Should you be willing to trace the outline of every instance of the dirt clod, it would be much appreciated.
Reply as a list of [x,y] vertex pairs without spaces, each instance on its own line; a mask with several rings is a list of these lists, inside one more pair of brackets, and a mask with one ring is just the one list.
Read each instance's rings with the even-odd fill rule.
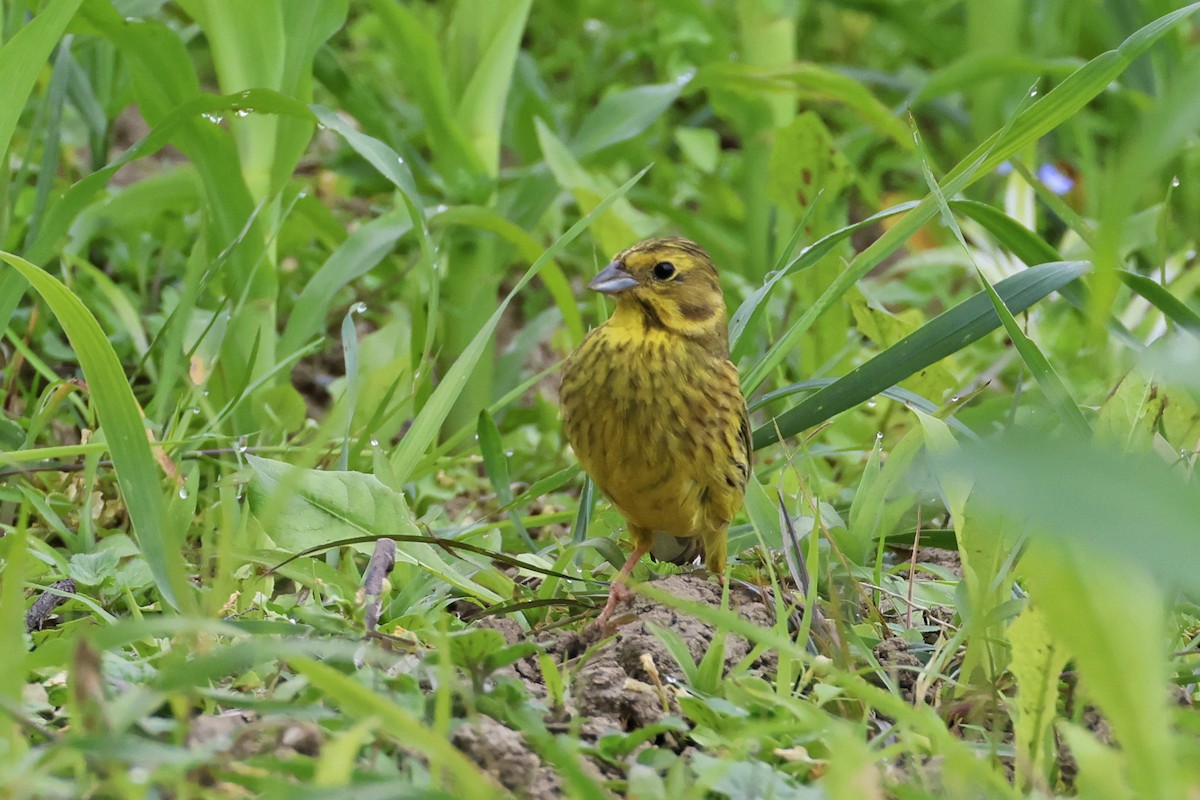
[[504,787],[524,797],[541,799],[561,796],[556,772],[542,765],[538,756],[529,748],[521,734],[508,728],[491,717],[482,715],[476,719],[457,728],[452,735],[452,741],[462,752],[478,764]]

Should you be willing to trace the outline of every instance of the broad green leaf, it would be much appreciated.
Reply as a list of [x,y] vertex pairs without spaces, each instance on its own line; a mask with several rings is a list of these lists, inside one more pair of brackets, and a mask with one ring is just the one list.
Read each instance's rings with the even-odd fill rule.
[[1200,567],[1200,538],[1194,535],[1195,520],[1200,518],[1200,489],[1180,471],[1152,452],[1124,453],[1109,443],[1088,443],[1069,437],[1049,437],[1020,433],[987,443],[965,443],[962,455],[947,461],[947,466],[975,479],[975,492],[996,509],[1018,509],[1046,531],[1133,566],[1153,572],[1158,580],[1170,586],[1193,586]]
[[[999,320],[989,298],[982,291],[930,321],[896,344],[754,431],[753,441],[755,450],[814,426],[892,386],[923,368],[967,346],[999,326]],[[1082,262],[1062,262],[1039,265],[996,283],[995,289],[1012,313],[1019,313],[1085,272],[1088,265]]]
[[[611,194],[611,185],[604,176],[592,175],[578,163],[565,144],[556,137],[547,125],[537,120],[538,141],[547,164],[560,186],[570,191],[581,211],[588,214],[594,212],[605,197]],[[615,201],[608,210],[597,216],[591,231],[606,255],[615,254],[631,244],[652,234],[655,223],[622,196]]]
[[[1010,560],[1018,541],[1011,522],[1003,520],[992,525],[985,524],[977,512],[977,504],[971,493],[972,481],[969,475],[946,470],[937,473],[937,478],[947,509],[950,513],[961,561],[966,602],[959,606],[966,643],[961,672],[964,683],[978,691],[987,691],[1003,672],[1009,654],[1002,644],[1004,632],[1001,607],[1012,598],[1013,579]],[[933,460],[949,458],[960,451],[946,423],[930,416],[918,414],[927,450]]]
[[157,589],[167,605],[177,610],[190,610],[194,600],[186,575],[182,549],[182,531],[177,534],[167,531],[161,482],[162,476],[152,454],[140,411],[119,359],[97,321],[77,297],[58,280],[19,256],[0,252],[0,258],[14,268],[42,297],[62,326],[79,360],[113,461],[118,483],[143,554],[155,577]]
[[460,0],[456,6],[448,40],[447,55],[452,68],[457,67],[461,76],[465,72],[464,67],[470,64],[470,78],[458,88],[458,104],[455,114],[458,124],[471,142],[476,154],[490,176],[495,177],[499,168],[501,130],[506,102],[513,75],[515,63],[532,0]]
[[789,211],[797,218],[802,218],[816,202],[819,193],[824,193],[827,202],[840,196],[853,177],[847,160],[837,147],[834,138],[820,117],[812,111],[799,114],[789,125],[775,131],[769,164],[768,197],[778,206]]
[[1097,417],[1095,431],[1097,440],[1109,443],[1126,452],[1145,452],[1151,450],[1154,437],[1159,428],[1168,399],[1164,391],[1152,380],[1136,369],[1125,375],[1103,404]]
[[[281,462],[254,456],[246,456],[255,473],[249,485],[251,508],[257,514],[265,514],[266,533],[285,550],[298,551],[364,535],[386,536],[394,534],[416,536],[420,534],[403,495],[389,488],[374,476],[359,472],[303,469]],[[446,562],[431,545],[415,542],[397,541],[397,558],[415,565],[471,596],[490,602],[499,602],[502,598],[459,572],[457,565]],[[271,504],[280,504],[277,511]]]
[[656,120],[673,104],[688,81],[687,76],[681,80],[663,84],[641,86],[607,95],[585,117],[577,133],[570,143],[570,148],[579,159],[602,149],[638,136]]
[[1056,753],[1053,726],[1056,717],[1059,679],[1069,659],[1069,653],[1051,636],[1042,613],[1035,604],[1025,608],[1007,629],[1006,636],[1011,648],[1010,670],[1017,683],[1017,714],[1014,724],[1015,747],[1017,751],[1016,770],[1022,786],[1029,787],[1035,782],[1049,780]]
[[[1167,613],[1162,585],[1143,566],[1142,560],[1120,559],[1077,540],[1058,540],[1051,519],[1034,511],[1032,518],[1041,535],[1020,563],[1032,599],[1042,611],[1051,637],[1071,654],[1086,692],[1103,713],[1124,756],[1125,772],[1138,797],[1177,797],[1183,795],[1180,755],[1165,690],[1170,669],[1167,660]],[[1104,505],[1096,493],[1110,487],[1100,484],[1088,498],[1059,494],[1063,506],[1082,514],[1081,504]],[[1154,541],[1140,541],[1137,546],[1144,551],[1162,544]],[[1156,521],[1150,508],[1142,525]],[[1102,525],[1112,531],[1114,520]],[[1190,535],[1194,528],[1176,532]],[[1119,532],[1129,538],[1130,529]]]

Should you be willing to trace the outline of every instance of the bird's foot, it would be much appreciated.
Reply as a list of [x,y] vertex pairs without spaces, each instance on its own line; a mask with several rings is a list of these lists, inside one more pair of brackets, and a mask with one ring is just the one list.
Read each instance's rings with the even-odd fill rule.
[[618,580],[612,583],[607,601],[601,613],[594,623],[597,628],[602,630],[606,625],[609,619],[618,606],[632,600],[634,594],[623,582]]

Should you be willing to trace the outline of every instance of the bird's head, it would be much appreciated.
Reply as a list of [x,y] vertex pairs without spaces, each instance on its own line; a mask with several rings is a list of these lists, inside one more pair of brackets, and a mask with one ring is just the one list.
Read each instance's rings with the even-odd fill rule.
[[623,317],[627,322],[638,319],[647,332],[657,330],[700,339],[715,338],[722,342],[727,341],[726,310],[716,270],[708,254],[694,242],[680,238],[657,238],[644,241],[621,252],[588,284],[590,289],[613,296],[617,302],[617,312],[614,317]]

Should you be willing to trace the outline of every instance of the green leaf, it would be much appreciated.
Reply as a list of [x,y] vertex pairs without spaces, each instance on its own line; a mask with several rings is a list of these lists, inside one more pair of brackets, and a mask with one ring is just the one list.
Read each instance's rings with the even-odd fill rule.
[[1116,274],[1128,287],[1148,301],[1183,330],[1195,337],[1200,338],[1200,315],[1176,297],[1166,288],[1145,276],[1119,269]]
[[[411,536],[420,535],[403,495],[394,491],[373,476],[358,472],[303,469],[281,462],[250,455],[246,457],[255,473],[249,485],[251,510],[261,519],[268,534],[281,547],[294,551],[317,547],[333,542],[365,535],[384,536],[397,534]],[[397,540],[397,559],[410,563],[474,597],[490,602],[499,602],[501,597],[462,574],[454,564],[448,564],[431,545]],[[361,551],[370,550],[365,543]]]
[[75,582],[84,586],[100,586],[107,580],[114,578],[119,559],[117,553],[109,547],[92,553],[79,553],[72,555],[68,562],[68,574]]
[[[998,165],[1055,128],[1076,113],[1101,92],[1141,54],[1173,25],[1200,8],[1199,2],[1157,19],[1128,37],[1117,50],[1109,51],[1092,60],[978,146],[947,174],[940,188],[944,196],[952,197],[995,169]],[[746,394],[752,393],[781,362],[815,321],[830,308],[860,279],[881,263],[913,234],[939,213],[938,199],[931,192],[901,220],[855,257],[849,266],[775,343],[770,350],[741,380]],[[757,306],[781,276],[777,276],[756,300]]]
[[762,67],[748,63],[716,62],[701,68],[693,85],[694,90],[711,88],[745,91],[769,90],[774,92],[794,90],[806,96],[843,103],[855,112],[867,123],[889,137],[897,144],[906,149],[911,148],[912,142],[904,125],[894,112],[877,99],[866,86],[853,78],[827,67],[807,62],[796,62],[784,67]]
[[984,288],[986,294],[1014,346],[1064,424],[1072,426],[1082,433],[1090,433],[1090,427],[1066,386],[1037,344],[1025,333],[996,291],[975,262],[972,249],[968,246],[960,228],[929,166],[927,154],[914,121],[913,128],[924,174],[932,195],[937,202],[943,222],[954,234]]
[[475,628],[451,634],[448,639],[450,657],[453,664],[471,672],[476,672],[482,669],[491,655],[505,646],[505,638],[498,630],[483,628]]
[[[999,326],[999,319],[991,302],[984,292],[980,292],[930,321],[902,340],[754,431],[753,442],[757,449],[810,428],[894,385],[928,365],[964,348]],[[1039,265],[998,282],[994,288],[1012,313],[1019,313],[1086,272],[1087,262],[1060,262]]]
[[58,280],[19,256],[0,251],[0,259],[12,266],[42,297],[62,326],[79,360],[116,471],[118,483],[143,554],[154,574],[157,588],[167,605],[178,610],[189,610],[193,602],[193,591],[187,581],[180,540],[165,527],[165,508],[161,485],[161,472],[153,457],[140,411],[119,359],[97,321],[77,297]]
[[1070,540],[1097,553],[1106,553],[1115,560],[1151,571],[1164,585],[1193,587],[1200,568],[1200,537],[1194,536],[1195,520],[1200,518],[1200,488],[1178,469],[1151,452],[1124,453],[1110,442],[1092,443],[1068,436],[1051,438],[1020,431],[988,443],[964,443],[962,455],[946,460],[944,467],[975,479],[975,490],[993,509],[1017,509],[1053,537]]
[[[0,154],[7,154],[14,131],[39,75],[50,59],[50,55],[80,6],[83,0],[53,0],[29,22],[18,30],[0,49],[0,86],[4,87],[4,101],[0,106]],[[4,9],[7,16],[10,10]]]
[[1069,653],[1051,636],[1042,612],[1033,605],[1026,607],[1007,629],[1006,636],[1011,646],[1010,670],[1017,683],[1017,714],[1014,724],[1015,745],[1018,755],[1016,766],[1022,786],[1027,788],[1037,781],[1049,781],[1055,762],[1055,742],[1052,733],[1056,716],[1059,678],[1069,659]]
[[[560,186],[570,190],[581,211],[590,215],[598,209],[602,200],[612,194],[611,185],[605,177],[590,173],[580,165],[567,147],[541,120],[536,120],[536,126],[538,139],[544,159]],[[591,233],[605,253],[616,253],[631,243],[647,237],[655,226],[655,222],[638,210],[621,195],[601,214],[597,214]]]
[[514,67],[532,0],[461,0],[456,5],[448,39],[447,55],[452,66],[462,74],[468,64],[473,68],[465,85],[458,87],[458,105],[455,116],[460,127],[466,135],[489,176],[494,177],[499,169],[501,131],[505,106],[514,71]]
[[381,729],[398,744],[419,754],[428,761],[430,773],[455,797],[465,800],[490,800],[496,796],[495,786],[481,773],[479,768],[449,742],[446,737],[432,730],[416,716],[389,697],[326,664],[309,658],[294,657],[288,660],[294,669],[352,720],[376,719]]
[[684,79],[669,83],[641,86],[607,95],[590,111],[570,145],[570,149],[581,158],[611,145],[634,138],[640,134],[664,113],[675,101],[688,81]]
[[375,268],[395,247],[398,241],[412,230],[412,224],[406,209],[398,209],[357,227],[311,277],[297,298],[280,340],[279,352],[286,355],[296,351],[311,337],[322,332],[331,300],[341,288]]

